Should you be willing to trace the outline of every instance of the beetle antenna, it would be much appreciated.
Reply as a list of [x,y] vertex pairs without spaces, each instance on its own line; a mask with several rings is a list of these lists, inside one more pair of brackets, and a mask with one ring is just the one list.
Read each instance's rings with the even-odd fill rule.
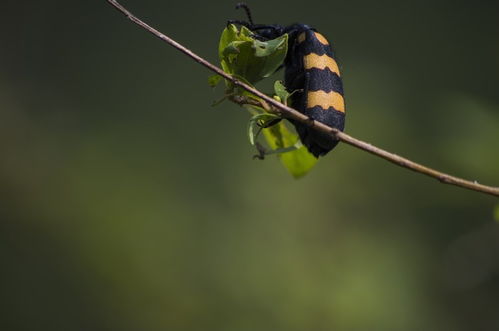
[[242,3],[237,3],[235,8],[238,9],[243,8],[245,11],[248,18],[249,23],[253,26],[254,24],[252,18],[251,12],[247,4],[240,2]]

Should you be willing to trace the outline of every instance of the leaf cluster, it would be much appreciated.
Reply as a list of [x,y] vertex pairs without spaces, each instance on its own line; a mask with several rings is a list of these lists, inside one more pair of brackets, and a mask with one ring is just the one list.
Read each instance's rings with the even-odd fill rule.
[[[301,143],[298,136],[286,121],[282,121],[280,117],[273,112],[265,101],[253,94],[236,86],[233,82],[225,80],[225,96],[220,102],[226,99],[236,102],[244,106],[252,116],[248,123],[248,136],[250,143],[256,147],[258,152],[257,158],[263,159],[266,155],[277,154],[282,163],[295,178],[305,175],[315,164],[317,160]],[[284,63],[288,47],[288,35],[284,34],[276,39],[265,41],[258,40],[250,30],[243,26],[239,28],[232,24],[226,27],[221,35],[218,52],[222,69],[239,80],[251,86],[275,73]],[[274,85],[273,98],[287,105],[290,94],[279,80]],[[215,87],[223,79],[219,74],[209,78],[209,85]],[[257,141],[260,133],[262,133],[266,142],[267,149]]]

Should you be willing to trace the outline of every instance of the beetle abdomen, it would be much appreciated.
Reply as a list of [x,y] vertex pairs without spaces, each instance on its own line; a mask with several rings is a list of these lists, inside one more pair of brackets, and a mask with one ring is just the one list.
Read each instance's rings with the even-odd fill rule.
[[[329,42],[319,33],[307,27],[306,29],[297,33],[295,39],[292,41],[285,67],[285,85],[290,93],[296,91],[292,98],[292,106],[311,118],[342,131],[344,127],[345,115],[345,104],[343,96],[343,88],[340,71]],[[338,141],[328,135],[319,132],[303,124],[294,122],[296,128],[302,142],[312,154],[317,157],[325,154],[335,147]]]

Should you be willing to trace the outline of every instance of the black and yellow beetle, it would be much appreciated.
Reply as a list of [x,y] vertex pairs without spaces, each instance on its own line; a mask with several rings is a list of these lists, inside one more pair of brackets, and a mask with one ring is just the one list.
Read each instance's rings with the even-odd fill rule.
[[[249,21],[232,20],[228,23],[243,25],[253,32],[256,39],[263,40],[271,40],[288,33],[288,51],[284,62],[285,74],[284,84],[289,93],[293,93],[291,97],[291,106],[311,118],[343,132],[345,119],[345,107],[343,87],[339,69],[331,46],[325,37],[310,26],[303,24],[294,24],[287,26],[283,26],[275,24],[267,25],[253,23],[250,11],[247,5],[239,2],[235,8],[243,8],[246,12]],[[326,154],[336,146],[338,141],[330,136],[319,132],[301,123],[293,122],[302,142],[314,156],[318,157]]]

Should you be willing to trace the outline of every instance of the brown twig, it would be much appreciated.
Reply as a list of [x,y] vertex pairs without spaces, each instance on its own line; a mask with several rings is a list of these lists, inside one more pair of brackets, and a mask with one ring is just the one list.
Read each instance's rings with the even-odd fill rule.
[[238,80],[196,54],[182,45],[147,24],[135,16],[129,11],[115,0],[105,0],[108,2],[133,22],[188,56],[197,62],[236,85],[250,92],[259,97],[272,106],[273,110],[283,117],[297,121],[309,126],[319,131],[330,135],[338,140],[385,159],[397,165],[434,178],[438,179],[440,182],[465,188],[499,197],[499,187],[494,187],[481,184],[475,181],[466,180],[446,174],[422,165],[364,142],[336,129],[311,119],[298,111],[283,104],[250,86]]

